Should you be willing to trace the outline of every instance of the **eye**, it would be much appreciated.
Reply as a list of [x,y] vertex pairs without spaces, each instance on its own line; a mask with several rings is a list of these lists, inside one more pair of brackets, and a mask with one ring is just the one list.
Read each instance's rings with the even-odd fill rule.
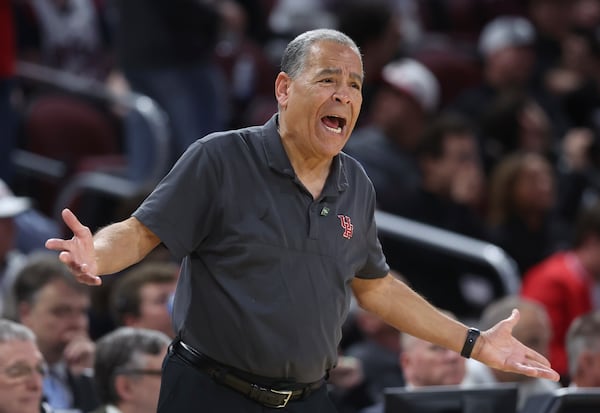
[[320,81],[323,83],[332,83],[334,82],[332,78],[325,78]]
[[356,89],[360,91],[361,89],[361,85],[355,82],[354,81],[351,85],[351,87]]

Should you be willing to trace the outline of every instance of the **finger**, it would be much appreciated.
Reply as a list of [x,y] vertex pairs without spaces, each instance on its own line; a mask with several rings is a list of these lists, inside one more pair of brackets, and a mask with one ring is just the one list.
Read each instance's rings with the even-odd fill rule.
[[532,377],[543,378],[548,379],[553,381],[557,381],[560,379],[560,375],[555,371],[551,368],[530,366],[520,363],[515,363],[514,366],[516,372]]
[[82,237],[88,235],[89,229],[81,223],[73,213],[68,208],[64,208],[62,212],[62,216],[63,220],[76,237]]
[[550,361],[545,357],[536,351],[531,350],[526,354],[526,358],[532,362],[537,363],[538,363],[542,366],[546,367],[550,367],[551,365]]
[[504,320],[505,322],[509,324],[511,332],[518,322],[520,318],[520,313],[518,309],[514,308],[512,311],[510,316]]
[[74,275],[78,282],[89,285],[94,286],[101,285],[102,281],[100,277],[96,275],[89,273],[87,264],[78,264],[73,261],[69,252],[64,251],[59,254],[59,260],[68,266],[70,272]]
[[78,282],[88,285],[93,286],[98,286],[102,284],[102,279],[98,276],[94,276],[87,274],[77,274],[75,276]]
[[56,251],[62,251],[68,249],[68,241],[63,239],[53,238],[51,238],[46,241],[45,246],[48,249]]

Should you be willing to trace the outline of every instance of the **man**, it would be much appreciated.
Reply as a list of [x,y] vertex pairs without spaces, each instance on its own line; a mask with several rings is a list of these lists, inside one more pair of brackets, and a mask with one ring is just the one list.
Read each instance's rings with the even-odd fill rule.
[[[471,125],[461,115],[444,113],[437,116],[428,124],[416,148],[415,156],[421,178],[418,186],[403,192],[403,202],[395,203],[388,211],[394,214],[478,239],[487,240],[488,234],[480,214],[484,190],[484,176],[476,138]],[[403,244],[397,246],[394,240],[384,240],[389,257],[388,262],[392,267],[402,268],[410,279],[412,287],[426,296],[437,307],[447,309],[462,319],[476,317],[495,294],[491,281],[482,276],[465,275],[465,269],[448,257],[430,258],[429,253],[416,246],[410,248]],[[444,271],[444,278],[438,275]]]
[[58,226],[54,221],[44,216],[34,208],[30,198],[16,196],[5,182],[0,179],[0,315],[9,318],[13,318],[14,304],[14,298],[12,294],[12,288],[16,274],[24,264],[26,260],[26,254],[43,248],[44,243],[48,236],[57,232]]
[[17,316],[20,322],[31,329],[35,334],[39,348],[49,366],[49,374],[44,378],[43,391],[46,401],[55,410],[67,409],[86,412],[98,406],[98,401],[93,386],[91,371],[93,361],[94,345],[88,337],[88,312],[90,305],[89,288],[76,282],[54,254],[40,253],[32,255],[17,276],[14,287],[15,297],[17,305]]
[[[478,38],[478,49],[483,65],[481,82],[461,93],[451,105],[452,109],[457,110],[479,125],[483,122],[495,103],[499,102],[504,95],[516,92],[523,93],[537,103],[536,108],[537,113],[530,113],[528,118],[522,117],[521,122],[540,121],[531,117],[548,116],[551,124],[552,133],[556,136],[562,136],[566,129],[564,114],[560,110],[555,98],[550,95],[545,88],[539,86],[539,82],[534,81],[535,64],[537,55],[534,47],[536,40],[536,29],[528,19],[518,16],[498,16],[486,24]],[[491,139],[487,136],[481,136],[486,166],[486,170],[491,170],[498,157],[511,149],[510,147],[499,147],[498,139]],[[504,140],[512,137],[498,136]]]
[[348,310],[352,291],[360,305],[399,329],[457,351],[503,369],[552,378],[558,378],[544,358],[515,340],[509,332],[518,319],[517,313],[493,329],[480,335],[441,313],[390,274],[376,236],[374,190],[362,168],[354,160],[340,152],[355,125],[361,106],[362,65],[359,51],[351,39],[337,31],[321,29],[304,33],[289,43],[282,59],[282,70],[275,80],[275,92],[279,107],[278,114],[262,126],[211,135],[194,143],[162,182],[130,218],[101,229],[94,237],[68,209],[62,217],[75,234],[71,240],[49,239],[46,247],[57,251],[79,281],[93,285],[101,284],[100,275],[113,273],[135,263],[162,242],[183,262],[174,303],[174,323],[178,336],[165,362],[158,412],[191,412],[202,406],[203,412],[261,412],[265,406],[284,408],[291,412],[335,412],[327,396],[323,378],[336,362],[341,327]]
[[465,360],[459,354],[448,349],[431,343],[407,334],[401,334],[402,347],[402,351],[400,355],[400,361],[406,382],[406,386],[411,388],[440,385],[460,385],[464,378],[466,369]]
[[563,382],[568,382],[568,369],[567,354],[565,348],[565,340],[568,328],[575,318],[600,307],[600,253],[600,202],[580,211],[575,227],[572,246],[566,250],[555,253],[530,269],[524,275],[521,291],[521,295],[541,303],[545,307],[550,319],[553,334],[550,344],[550,353],[549,357],[555,368],[563,377]]
[[23,265],[25,260],[25,252],[18,248],[17,242],[18,234],[18,230],[16,222],[16,217],[30,208],[31,202],[28,198],[14,196],[6,184],[0,180],[0,314],[7,316],[12,304],[12,288],[16,274]]
[[[456,352],[410,335],[401,333],[399,339],[402,350],[397,359],[404,375],[406,389],[411,389],[429,386],[455,386],[461,384],[465,376],[465,359]],[[385,405],[381,402],[361,411],[364,413],[383,413]],[[450,313],[446,312],[451,318],[455,317]]]
[[42,380],[46,370],[46,366],[43,357],[36,344],[33,332],[24,326],[6,319],[0,319],[0,413],[39,413],[42,405]]
[[179,268],[176,264],[169,262],[146,262],[135,267],[120,278],[113,287],[110,299],[110,308],[114,318],[118,325],[151,329],[159,331],[173,338],[174,334],[169,307],[169,301],[175,290]]
[[167,352],[170,338],[161,332],[140,328],[120,327],[98,340],[94,365],[94,377],[99,396],[104,405],[91,413],[142,413],[155,412],[158,402],[162,362]]
[[362,127],[358,128],[344,148],[345,152],[359,160],[373,182],[377,195],[378,207],[387,211],[391,211],[405,200],[404,194],[418,185],[420,179],[415,156],[415,152],[429,118],[436,111],[439,100],[439,84],[432,72],[416,60],[410,59],[401,59],[389,63],[382,68],[380,75],[383,81],[374,95],[368,122],[364,122]]
[[600,387],[600,311],[595,311],[577,317],[571,324],[567,333],[566,340],[567,352],[569,364],[570,386],[575,387]]
[[[521,317],[519,321],[513,328],[513,335],[524,344],[544,355],[548,353],[549,344],[552,331],[548,316],[543,306],[535,302],[512,294],[489,304],[482,314],[480,321],[480,328],[489,328],[505,317],[515,308],[519,310]],[[559,387],[556,383],[540,378],[528,377],[508,372],[492,369],[476,361],[470,360],[467,363],[467,373],[463,384],[466,386],[473,385],[516,382],[518,386],[518,398],[517,402],[518,408],[522,408],[530,397],[534,395],[550,393]]]

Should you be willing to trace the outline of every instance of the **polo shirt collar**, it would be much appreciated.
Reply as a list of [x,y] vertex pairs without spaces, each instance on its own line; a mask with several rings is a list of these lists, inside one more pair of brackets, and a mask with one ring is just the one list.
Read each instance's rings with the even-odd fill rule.
[[[280,135],[278,131],[278,114],[274,114],[271,118],[264,126],[263,131],[263,145],[267,161],[269,167],[283,174],[284,174],[296,179],[296,175],[281,141]],[[340,153],[333,158],[330,176],[329,174],[323,191],[322,196],[333,195],[338,195],[334,192],[344,192],[348,186],[347,172]]]

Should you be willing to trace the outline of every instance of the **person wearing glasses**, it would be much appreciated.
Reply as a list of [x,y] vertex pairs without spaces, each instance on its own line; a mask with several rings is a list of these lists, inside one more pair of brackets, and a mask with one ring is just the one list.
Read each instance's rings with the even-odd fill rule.
[[34,333],[28,328],[18,323],[5,319],[0,319],[0,413],[30,413],[49,412],[46,407],[42,406],[42,382],[47,369],[43,356],[37,346]]
[[165,334],[155,330],[131,327],[120,327],[97,340],[94,370],[94,378],[96,387],[103,405],[91,413],[142,413],[155,412],[157,407],[161,380],[161,366],[171,339]]
[[30,328],[35,335],[37,345],[48,365],[48,372],[43,381],[43,389],[44,399],[54,410],[71,413],[85,413],[101,405],[93,388],[92,369],[95,346],[89,335],[89,322],[88,315],[91,305],[89,289],[74,281],[55,254],[41,251],[30,254],[21,270],[17,273],[13,290],[15,301],[15,320]]

